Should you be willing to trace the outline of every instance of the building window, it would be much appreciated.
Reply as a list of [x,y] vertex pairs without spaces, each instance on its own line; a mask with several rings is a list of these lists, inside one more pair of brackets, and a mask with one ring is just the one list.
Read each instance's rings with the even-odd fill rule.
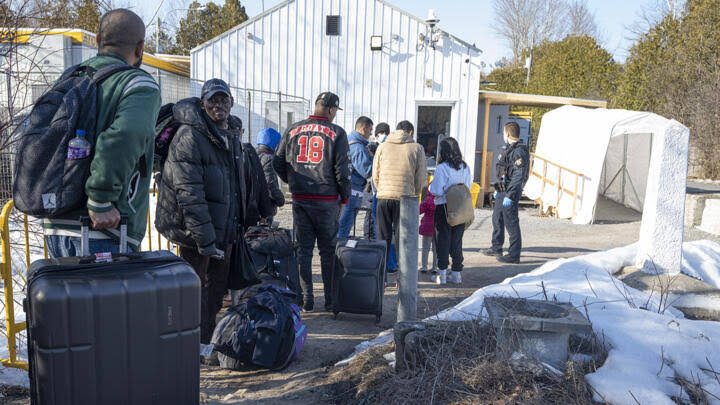
[[326,35],[331,36],[340,36],[340,15],[327,15],[326,18]]

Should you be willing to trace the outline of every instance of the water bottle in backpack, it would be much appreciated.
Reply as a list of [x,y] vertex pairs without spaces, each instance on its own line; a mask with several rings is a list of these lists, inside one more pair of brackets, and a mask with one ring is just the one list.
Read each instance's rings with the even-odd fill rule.
[[90,156],[91,146],[89,142],[86,138],[86,134],[85,130],[78,129],[76,132],[76,137],[70,140],[68,144],[67,153],[67,159],[77,160],[86,158]]

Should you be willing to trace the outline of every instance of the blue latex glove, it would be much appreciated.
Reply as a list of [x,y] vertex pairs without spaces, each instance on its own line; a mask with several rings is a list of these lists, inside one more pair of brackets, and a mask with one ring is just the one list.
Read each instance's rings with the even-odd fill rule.
[[505,207],[510,207],[512,205],[513,201],[507,197],[505,197],[502,204],[504,208]]
[[495,190],[493,194],[493,199],[496,199],[498,194],[497,190],[496,192]]

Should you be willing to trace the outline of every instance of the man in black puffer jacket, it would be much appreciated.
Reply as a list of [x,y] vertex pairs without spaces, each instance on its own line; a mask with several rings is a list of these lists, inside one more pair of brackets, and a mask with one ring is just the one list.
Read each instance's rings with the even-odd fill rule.
[[259,168],[259,160],[254,149],[243,146],[240,139],[243,131],[241,120],[229,114],[234,101],[226,83],[216,78],[206,82],[202,89],[202,97],[182,100],[173,107],[173,116],[181,124],[172,141],[160,180],[158,201],[155,224],[158,231],[171,241],[180,245],[180,256],[193,266],[202,282],[201,315],[201,344],[210,344],[216,317],[222,305],[222,299],[227,289],[228,276],[233,249],[242,239],[244,225],[271,214],[271,206],[259,197],[267,193],[263,176],[254,176],[249,167],[254,163]]

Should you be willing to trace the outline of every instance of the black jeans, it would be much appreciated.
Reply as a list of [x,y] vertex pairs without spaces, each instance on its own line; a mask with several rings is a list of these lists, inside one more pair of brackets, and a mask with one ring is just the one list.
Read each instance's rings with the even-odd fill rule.
[[300,283],[304,302],[313,301],[312,262],[313,252],[316,240],[321,260],[321,273],[324,286],[325,306],[331,305],[331,290],[332,272],[335,256],[336,238],[339,226],[338,216],[340,206],[339,202],[331,201],[294,201],[293,202],[293,212],[294,232],[298,245],[298,259],[300,275]]
[[454,226],[450,226],[447,221],[446,208],[446,204],[437,205],[434,218],[434,234],[436,251],[437,257],[438,269],[443,270],[449,269],[450,261],[450,257],[452,257],[452,271],[462,272],[463,268],[463,254],[462,241],[465,228],[464,224]]
[[399,245],[397,240],[398,236],[397,228],[399,223],[400,211],[400,200],[384,199],[378,199],[377,202],[376,218],[378,235],[377,236],[377,240],[384,240],[386,243],[386,263],[389,263],[389,257],[391,249],[391,244],[395,244],[396,250]]
[[507,194],[499,192],[495,200],[492,220],[493,222],[492,245],[492,250],[501,251],[503,247],[505,239],[505,228],[509,235],[509,242],[508,257],[515,259],[520,259],[522,241],[518,213],[518,202],[513,201],[510,207],[503,207],[502,202]]
[[192,266],[201,281],[201,314],[200,339],[202,344],[209,344],[211,340],[216,324],[216,319],[217,315],[222,308],[223,298],[227,290],[227,284],[233,245],[226,246],[224,260],[216,260],[208,256],[201,255],[196,248],[180,247],[180,256]]

